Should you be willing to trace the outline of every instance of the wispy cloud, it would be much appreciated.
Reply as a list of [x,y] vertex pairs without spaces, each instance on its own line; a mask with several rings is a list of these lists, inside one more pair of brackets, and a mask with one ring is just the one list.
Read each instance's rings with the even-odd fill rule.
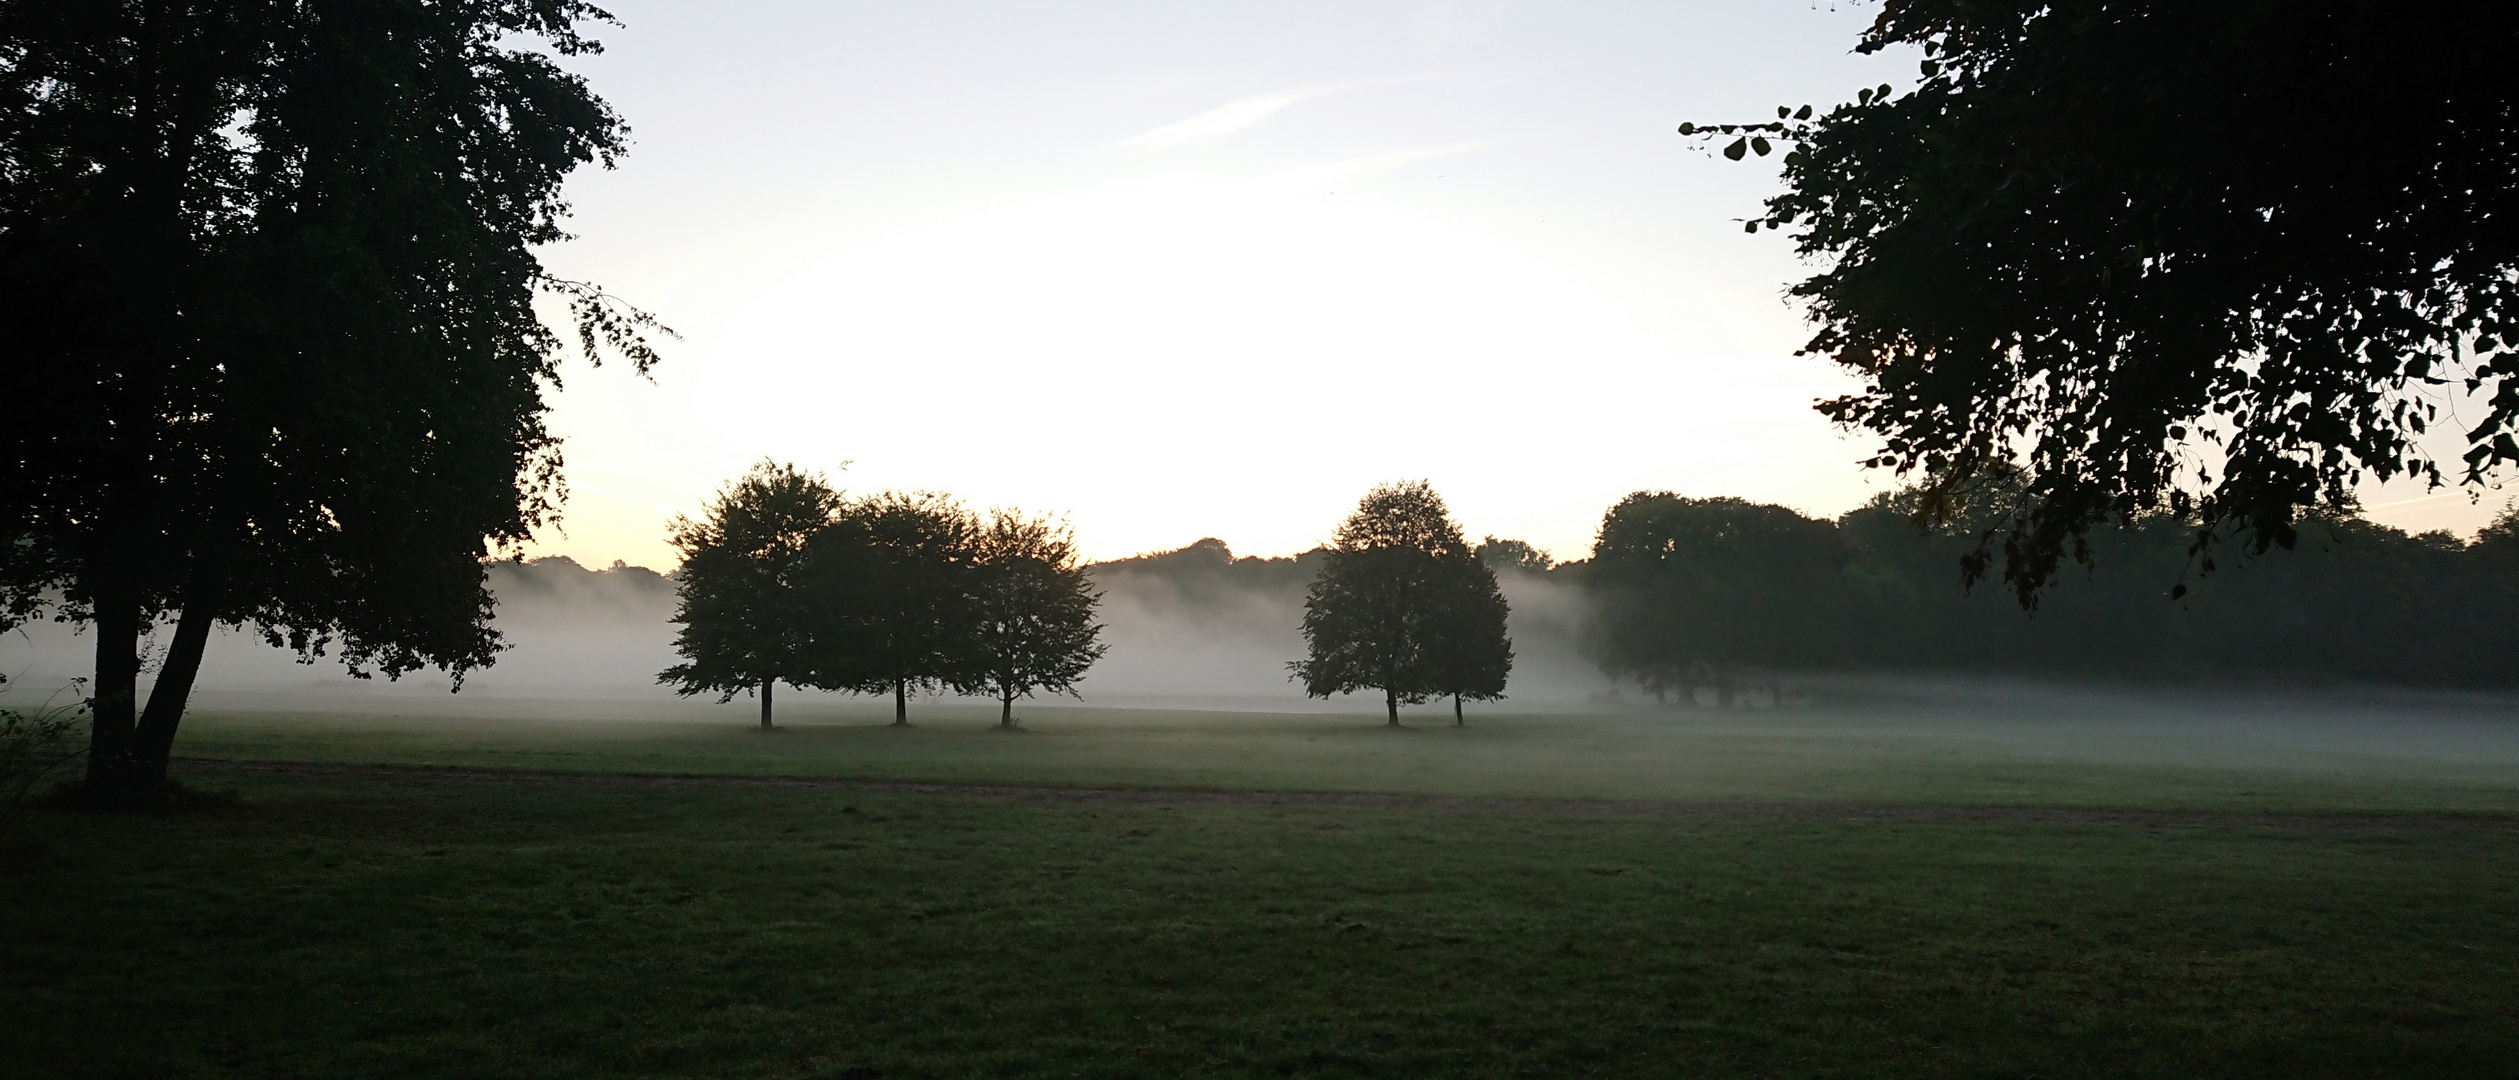
[[1259,123],[1278,112],[1301,101],[1334,93],[1342,88],[1334,86],[1305,86],[1271,93],[1244,97],[1179,121],[1154,128],[1119,141],[1120,146],[1144,149],[1162,149],[1182,147],[1208,142]]

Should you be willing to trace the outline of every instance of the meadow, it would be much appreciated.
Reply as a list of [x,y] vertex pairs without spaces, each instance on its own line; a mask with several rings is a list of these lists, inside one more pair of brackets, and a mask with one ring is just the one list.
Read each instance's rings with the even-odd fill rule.
[[608,720],[478,702],[461,718],[244,711],[206,714],[187,728],[178,776],[238,804],[153,818],[38,812],[9,841],[0,883],[0,1039],[14,1076],[2350,1076],[2506,1076],[2519,1043],[2519,756],[2498,705],[2405,709],[2203,700],[2136,713],[2092,699],[2045,710],[1893,703],[1732,714],[1491,715],[1389,731],[1363,716],[1033,708],[1023,734],[996,733],[981,709],[934,705],[907,731],[846,705],[798,709],[780,734],[687,719]]

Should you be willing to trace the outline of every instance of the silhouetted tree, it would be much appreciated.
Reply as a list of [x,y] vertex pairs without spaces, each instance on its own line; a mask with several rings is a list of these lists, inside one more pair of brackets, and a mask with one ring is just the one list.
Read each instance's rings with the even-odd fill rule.
[[1309,658],[1288,665],[1309,696],[1323,697],[1365,689],[1383,690],[1389,725],[1398,726],[1398,705],[1422,703],[1432,694],[1428,633],[1430,622],[1443,608],[1446,581],[1440,567],[1441,560],[1466,558],[1470,552],[1439,496],[1422,480],[1375,486],[1337,529],[1320,572],[1307,593],[1303,628]]
[[669,524],[669,540],[684,556],[676,577],[678,593],[676,652],[686,659],[657,675],[683,696],[714,690],[723,703],[739,692],[758,691],[762,731],[773,728],[773,689],[779,680],[798,686],[815,678],[816,654],[802,584],[807,543],[838,516],[844,501],[822,476],[765,460],[720,492],[700,521],[678,516]]
[[[482,565],[492,546],[521,544],[561,498],[557,441],[544,426],[543,386],[556,381],[560,341],[534,313],[538,291],[569,302],[587,355],[609,342],[644,372],[655,358],[640,334],[654,324],[587,285],[551,278],[533,249],[562,239],[560,182],[586,162],[610,164],[625,144],[620,118],[551,57],[595,50],[577,24],[606,15],[579,0],[134,3],[104,1],[0,5],[0,321],[9,326],[11,420],[0,428],[0,622],[26,618],[50,597],[59,616],[92,624],[96,653],[86,795],[99,803],[153,802],[212,625],[248,623],[310,659],[331,650],[359,676],[443,666],[457,678],[497,653]],[[176,621],[145,714],[138,709],[139,636],[164,617]]]
[[1013,728],[1012,701],[1040,690],[1073,695],[1073,686],[1105,652],[1094,617],[1099,597],[1079,564],[1071,530],[1050,520],[997,509],[972,535],[973,612],[970,663],[956,679],[957,690],[994,696],[1001,702],[1001,727]]
[[977,665],[977,522],[969,511],[943,494],[886,492],[849,504],[834,524],[821,530],[807,546],[806,601],[813,613],[818,686],[894,696],[896,726],[908,726],[906,703],[911,691],[970,684]]
[[[1968,554],[1963,581],[1987,573],[2000,535],[2004,579],[2027,605],[2069,559],[2088,560],[2091,527],[2157,513],[2186,523],[2197,551],[2229,538],[2257,552],[2291,544],[2304,507],[2342,513],[2361,481],[2404,476],[2482,484],[2519,457],[2519,170],[2519,95],[2499,46],[2519,37],[2519,6],[2470,0],[2411,8],[2349,0],[1995,0],[1889,0],[1857,51],[1915,44],[1925,53],[1921,84],[1901,95],[1885,85],[1814,119],[1808,106],[1770,123],[1680,129],[1733,136],[1732,158],[1786,139],[1785,188],[1748,227],[1793,228],[1799,251],[1826,268],[1793,288],[1820,327],[1807,346],[1858,373],[1863,389],[1819,406],[1831,419],[1884,437],[1872,465],[1925,474],[1921,513],[1944,514],[1947,494],[1991,468],[2025,464],[2027,500]],[[2465,423],[2463,463],[2437,459],[2422,437],[2435,422]],[[2461,385],[2478,399],[2464,417],[2444,413],[2439,387]]]
[[1431,601],[1424,610],[1420,634],[1424,644],[1425,686],[1431,694],[1451,697],[1457,726],[1463,725],[1463,700],[1502,700],[1513,662],[1512,642],[1508,634],[1509,606],[1496,581],[1495,572],[1486,561],[1466,552],[1439,557],[1430,569],[1433,581]]
[[1516,571],[1543,575],[1555,566],[1555,561],[1548,553],[1520,540],[1498,538],[1491,535],[1485,537],[1475,550],[1478,560],[1496,571]]
[[1825,657],[1831,610],[1839,594],[1839,545],[1833,524],[1804,518],[1788,509],[1730,498],[1688,499],[1669,492],[1636,492],[1615,505],[1604,518],[1586,580],[1599,614],[1592,653],[1606,672],[1633,677],[1657,696],[1675,688],[1689,702],[1701,677],[1715,685],[1719,705],[1731,706],[1743,666],[1777,666]]

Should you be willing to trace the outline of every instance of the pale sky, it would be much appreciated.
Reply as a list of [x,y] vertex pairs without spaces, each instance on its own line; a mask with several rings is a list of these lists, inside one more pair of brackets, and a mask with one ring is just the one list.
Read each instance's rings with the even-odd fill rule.
[[[633,125],[635,146],[619,170],[572,181],[575,240],[545,252],[555,273],[596,280],[683,331],[652,382],[575,365],[555,403],[573,491],[564,528],[536,548],[591,564],[673,565],[663,528],[763,456],[828,471],[846,489],[920,488],[1070,517],[1090,558],[1119,557],[1217,535],[1243,554],[1286,554],[1314,546],[1377,480],[1427,478],[1471,534],[1520,537],[1567,558],[1583,556],[1606,506],[1637,488],[1744,497],[1834,516],[1891,482],[1855,467],[1870,443],[1829,428],[1809,406],[1852,385],[1825,362],[1791,355],[1809,332],[1781,292],[1807,273],[1784,238],[1739,227],[1776,184],[1772,164],[1724,162],[1674,134],[1677,123],[1770,116],[1775,105],[1843,101],[1865,86],[1913,81],[1914,56],[1851,54],[1873,4],[1768,3],[871,3],[621,0],[606,55],[575,64]],[[2403,527],[2471,530],[2500,505],[2408,488],[2371,491],[2373,516]]]

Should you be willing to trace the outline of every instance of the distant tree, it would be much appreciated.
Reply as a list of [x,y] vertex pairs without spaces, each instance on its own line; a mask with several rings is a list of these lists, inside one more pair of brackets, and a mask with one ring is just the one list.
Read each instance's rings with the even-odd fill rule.
[[1079,564],[1072,531],[1050,520],[1001,509],[994,511],[972,537],[972,632],[970,663],[956,678],[957,689],[996,697],[1001,702],[1001,727],[1013,728],[1012,702],[1040,690],[1073,695],[1073,686],[1108,649],[1099,640],[1100,626],[1094,622],[1099,596]]
[[1509,604],[1497,585],[1496,572],[1488,562],[1464,552],[1439,558],[1431,568],[1433,583],[1431,600],[1424,612],[1420,634],[1424,644],[1425,685],[1431,694],[1451,697],[1457,726],[1464,725],[1463,700],[1502,700],[1513,662],[1512,642],[1508,634]]
[[[213,625],[247,624],[310,660],[331,651],[361,677],[441,666],[460,679],[499,651],[482,564],[493,548],[522,544],[562,499],[557,439],[545,428],[543,387],[556,384],[561,341],[536,315],[537,293],[566,301],[588,356],[609,343],[647,371],[651,322],[588,285],[552,278],[534,252],[561,239],[563,178],[590,161],[610,165],[626,144],[621,119],[555,59],[596,50],[578,25],[608,17],[580,0],[144,3],[33,0],[0,7],[0,321],[10,327],[7,381],[13,407],[0,444],[0,624],[51,611],[91,626],[96,649],[85,797],[96,804],[157,804],[176,732]],[[163,619],[175,623],[144,713],[139,707],[140,636]]]
[[669,540],[684,557],[676,578],[678,594],[676,652],[686,660],[659,673],[657,681],[674,685],[679,696],[716,691],[722,703],[740,692],[758,692],[761,730],[773,729],[773,689],[781,679],[798,686],[815,679],[816,657],[803,589],[804,558],[809,541],[836,518],[845,502],[823,476],[765,459],[719,493],[700,521],[678,516],[668,525]]
[[1434,693],[1427,631],[1444,608],[1447,583],[1441,561],[1468,558],[1469,550],[1439,496],[1422,480],[1375,486],[1338,528],[1306,599],[1303,629],[1309,657],[1288,666],[1309,696],[1323,697],[1370,688],[1383,691],[1389,725],[1397,726],[1399,705],[1423,703]]
[[1548,553],[1520,540],[1502,539],[1489,535],[1475,548],[1475,555],[1480,562],[1497,571],[1515,571],[1538,574],[1547,572],[1555,566],[1555,561]]
[[1824,659],[1832,611],[1841,593],[1839,544],[1834,524],[1805,518],[1788,509],[1731,498],[1690,499],[1668,492],[1636,492],[1615,505],[1603,519],[1586,581],[1599,615],[1592,653],[1605,672],[1634,678],[1656,695],[1675,689],[1687,703],[1701,680],[1714,683],[1719,705],[1731,706],[1743,668]]
[[[2224,538],[2289,548],[2302,512],[2345,512],[2357,484],[2400,476],[2483,485],[2519,456],[2519,156],[2519,95],[2499,46],[2519,38],[2519,6],[2473,1],[2405,7],[2352,0],[1888,0],[1857,51],[1914,45],[1924,53],[1920,84],[1901,94],[1886,84],[1814,118],[1808,105],[1765,123],[1681,128],[1728,139],[1733,159],[1785,140],[1784,190],[1747,227],[1787,230],[1820,271],[1792,288],[1820,329],[1805,347],[1856,372],[1863,388],[1819,406],[1829,418],[1884,439],[1870,464],[1925,476],[1921,514],[1946,514],[1949,494],[1991,467],[2027,466],[2026,501],[1965,555],[1963,581],[1989,572],[1999,536],[2002,577],[2026,605],[2054,580],[2063,559],[2088,560],[2092,527],[2166,510],[2199,550]],[[2443,422],[2462,426],[2462,461],[2431,450],[2425,432]]]
[[885,492],[848,505],[837,522],[821,531],[807,548],[806,601],[813,611],[818,685],[864,693],[890,693],[895,700],[895,726],[908,726],[907,699],[913,691],[972,684],[977,666],[977,521],[967,509],[942,494]]

